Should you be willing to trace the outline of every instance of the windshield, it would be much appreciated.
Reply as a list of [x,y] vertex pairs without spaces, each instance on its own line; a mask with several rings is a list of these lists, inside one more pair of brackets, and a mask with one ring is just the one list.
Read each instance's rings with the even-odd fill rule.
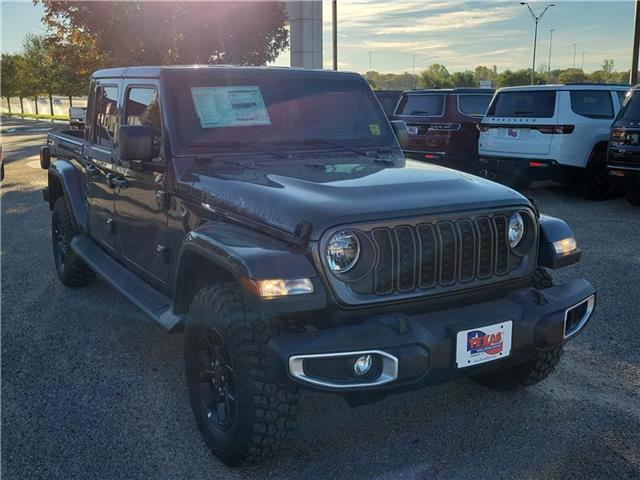
[[439,116],[443,114],[444,98],[444,94],[427,94],[423,95],[415,94],[410,94],[408,95],[404,95],[398,107],[397,112],[398,115],[432,116]]
[[375,147],[389,146],[396,141],[385,116],[368,85],[358,79],[320,78],[316,77],[248,74],[244,73],[239,75],[213,76],[187,79],[180,77],[169,83],[173,101],[179,142],[187,149],[210,152],[231,151],[241,148],[260,145],[283,150],[296,148]]

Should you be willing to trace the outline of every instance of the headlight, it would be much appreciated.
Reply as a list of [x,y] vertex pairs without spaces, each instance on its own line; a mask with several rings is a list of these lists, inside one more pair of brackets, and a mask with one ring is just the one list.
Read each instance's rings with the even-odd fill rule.
[[344,273],[350,270],[356,263],[360,254],[360,244],[357,235],[350,231],[345,230],[334,234],[328,241],[326,249],[326,257],[329,267],[333,272],[340,273]]
[[512,249],[516,247],[520,242],[524,236],[524,222],[522,217],[520,213],[516,212],[509,218],[508,233],[508,238],[509,244]]

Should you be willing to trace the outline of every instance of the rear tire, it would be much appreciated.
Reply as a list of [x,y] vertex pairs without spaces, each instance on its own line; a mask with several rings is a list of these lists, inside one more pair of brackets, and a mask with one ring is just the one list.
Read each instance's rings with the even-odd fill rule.
[[71,248],[71,240],[79,233],[74,224],[64,197],[60,197],[55,201],[52,217],[52,242],[54,261],[58,277],[62,284],[68,287],[76,287],[88,285],[94,281],[95,277],[94,273],[75,253]]
[[276,455],[285,441],[295,420],[298,398],[295,389],[276,380],[267,360],[267,343],[276,331],[273,319],[247,310],[237,284],[229,282],[204,287],[195,295],[188,312],[184,336],[186,377],[193,412],[202,437],[211,450],[227,465],[236,466],[242,463],[253,463],[266,456]]
[[625,192],[625,196],[627,200],[631,205],[636,206],[640,206],[640,189],[627,189]]
[[[531,358],[521,365],[504,370],[479,375],[472,377],[474,381],[497,391],[506,391],[515,390],[537,384],[546,378],[554,369],[559,362],[563,350],[561,346],[543,351],[535,351]],[[550,274],[542,267],[538,267],[535,271],[532,278],[532,286],[538,290],[553,287],[553,280]]]
[[606,152],[599,151],[594,153],[585,170],[582,174],[578,176],[577,182],[577,189],[582,196],[590,200],[600,201],[608,199],[611,196],[613,189],[608,180],[608,172],[606,164]]

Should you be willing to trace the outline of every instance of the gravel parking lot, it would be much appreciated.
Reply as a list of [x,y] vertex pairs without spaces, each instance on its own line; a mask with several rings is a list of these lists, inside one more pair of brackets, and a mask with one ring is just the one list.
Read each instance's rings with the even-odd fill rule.
[[524,392],[498,394],[467,380],[392,397],[374,405],[351,410],[339,397],[303,394],[297,431],[281,456],[254,467],[229,469],[216,459],[201,441],[190,410],[183,374],[181,335],[166,335],[106,284],[99,282],[85,289],[65,289],[55,278],[50,242],[50,213],[40,194],[46,183],[46,173],[38,168],[37,153],[45,138],[44,130],[61,125],[4,118],[1,126],[6,175],[2,188],[2,272],[2,477],[6,479],[47,478],[164,478],[445,479],[640,478],[640,211],[621,198],[596,203],[583,200],[567,187],[552,184],[536,185],[525,193],[535,198],[543,212],[563,218],[573,227],[584,253],[582,262],[555,275],[557,281],[580,276],[592,281],[598,292],[597,311],[585,332],[567,346],[562,363],[551,378]]

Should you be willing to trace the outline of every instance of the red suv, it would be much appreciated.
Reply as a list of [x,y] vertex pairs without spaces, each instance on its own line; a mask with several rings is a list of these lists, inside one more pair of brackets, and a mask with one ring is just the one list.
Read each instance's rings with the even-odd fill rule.
[[478,168],[477,158],[479,133],[476,126],[485,114],[494,93],[494,89],[480,88],[455,88],[446,89],[411,90],[403,94],[394,112],[393,119],[403,120],[407,123],[410,139],[404,150],[405,156],[418,160],[430,162],[477,174]]

